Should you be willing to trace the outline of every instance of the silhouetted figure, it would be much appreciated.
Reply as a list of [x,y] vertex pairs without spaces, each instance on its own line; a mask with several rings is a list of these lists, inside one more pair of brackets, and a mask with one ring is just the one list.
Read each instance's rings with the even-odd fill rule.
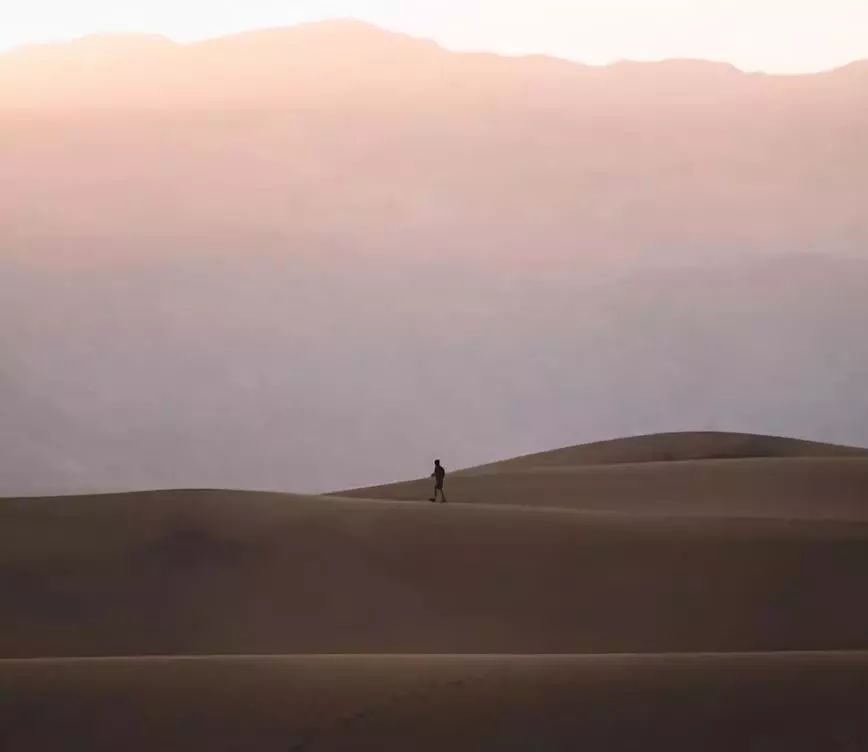
[[448,503],[443,489],[446,474],[446,470],[441,464],[439,459],[435,461],[435,467],[431,477],[435,479],[435,485],[434,496],[429,501],[437,503],[438,492],[439,490],[440,498],[440,503]]

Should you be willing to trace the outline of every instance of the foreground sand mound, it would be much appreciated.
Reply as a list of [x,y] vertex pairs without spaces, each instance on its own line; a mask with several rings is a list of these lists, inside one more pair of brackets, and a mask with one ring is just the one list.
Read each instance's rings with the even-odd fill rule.
[[0,657],[185,654],[314,653],[540,653],[868,649],[868,526],[856,523],[707,519],[652,519],[513,507],[414,504],[220,492],[171,492],[124,496],[2,501],[0,512]]
[[186,752],[190,750],[278,752],[318,752],[346,750],[399,750],[473,752],[544,752],[665,750],[671,752],[758,750],[770,752],[857,752],[868,744],[868,717],[863,710],[868,678],[868,654],[594,657],[326,657],[0,662],[0,747],[6,752],[117,752]]

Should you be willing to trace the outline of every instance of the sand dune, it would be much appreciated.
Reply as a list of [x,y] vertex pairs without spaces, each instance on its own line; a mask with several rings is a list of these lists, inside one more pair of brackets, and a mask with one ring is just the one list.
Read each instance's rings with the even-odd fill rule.
[[219,492],[169,492],[127,496],[5,501],[0,504],[0,625],[0,655],[8,657],[167,654],[322,653],[537,653],[868,649],[868,525],[845,522],[630,517],[489,505],[437,505]]
[[[857,450],[773,439],[707,435],[658,437],[575,448],[456,473],[449,488],[464,503],[437,505],[370,498],[315,497],[227,491],[172,491],[100,496],[0,500],[0,747],[7,752],[54,750],[295,750],[594,750],[849,752],[868,748],[864,702],[868,685],[868,524],[865,513],[866,461]],[[412,483],[376,490],[397,499],[417,492]]]
[[543,467],[725,459],[808,457],[868,457],[868,449],[807,441],[791,438],[720,432],[677,432],[603,441],[529,455],[465,470],[464,474]]
[[864,702],[868,679],[868,654],[833,654],[724,656],[542,657],[317,657],[213,659],[0,662],[0,747],[6,752],[78,751],[183,752],[194,749],[317,752],[328,750],[382,750],[532,752],[667,750],[671,752],[758,750],[765,752],[853,752],[864,749],[868,736]]
[[[447,493],[451,501],[473,504],[489,503],[557,507],[579,510],[625,514],[795,519],[831,519],[868,521],[868,458],[846,457],[808,457],[737,460],[708,460],[608,465],[507,465],[484,472],[475,470],[450,476]],[[431,481],[421,480],[341,493],[344,497],[377,498],[411,501],[422,501],[431,495]]]
[[[868,450],[775,437],[708,432],[663,434],[595,443],[536,454],[459,471],[449,476],[448,495],[452,501],[473,504],[496,503],[624,514],[789,519],[828,519],[868,521]],[[431,494],[431,481],[427,479],[341,492],[342,497],[421,501]]]

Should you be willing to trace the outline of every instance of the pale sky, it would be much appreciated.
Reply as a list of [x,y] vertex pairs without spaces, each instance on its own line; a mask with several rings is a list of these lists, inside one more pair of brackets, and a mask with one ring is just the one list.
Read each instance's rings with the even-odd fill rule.
[[338,17],[351,17],[434,39],[454,50],[488,50],[506,53],[544,53],[598,65],[621,59],[647,60],[674,57],[693,57],[730,62],[745,70],[792,73],[828,69],[868,57],[868,0],[533,0],[250,0],[0,0],[0,51],[28,42],[70,39],[93,32],[156,32],[184,42],[240,31]]

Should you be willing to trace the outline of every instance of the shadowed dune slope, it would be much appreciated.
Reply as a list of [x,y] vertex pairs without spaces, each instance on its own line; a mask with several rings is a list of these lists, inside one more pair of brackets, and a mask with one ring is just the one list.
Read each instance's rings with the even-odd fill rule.
[[489,505],[436,505],[202,491],[0,502],[0,657],[186,654],[317,653],[549,653],[868,649],[868,525],[848,522],[625,517]]
[[319,657],[0,662],[0,746],[6,752],[78,751],[179,752],[195,749],[313,752],[352,750],[571,752],[579,749],[618,752],[652,749],[673,752],[760,750],[764,752],[854,752],[865,748],[868,734],[864,703],[868,680],[868,657],[865,653],[825,654],[570,657]]

